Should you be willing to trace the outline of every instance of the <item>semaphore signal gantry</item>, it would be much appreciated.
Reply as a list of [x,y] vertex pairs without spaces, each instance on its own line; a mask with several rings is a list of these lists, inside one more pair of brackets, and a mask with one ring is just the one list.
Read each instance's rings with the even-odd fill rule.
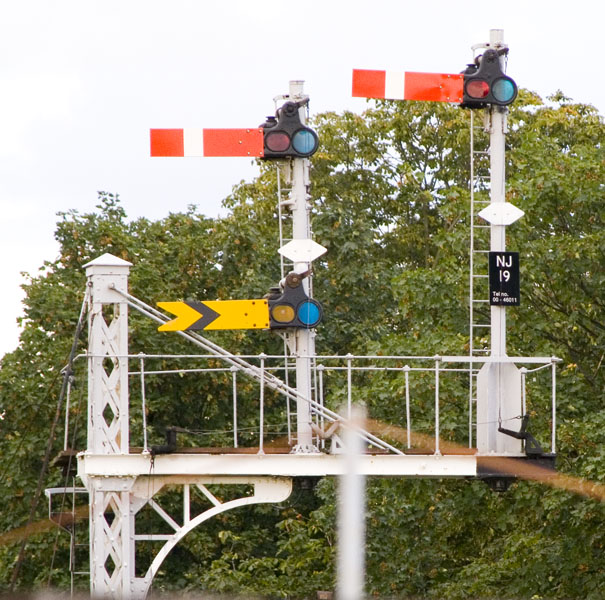
[[[255,157],[282,165],[288,173],[288,201],[278,203],[290,211],[292,237],[277,250],[290,265],[277,286],[253,299],[165,301],[157,305],[171,316],[131,295],[128,290],[129,262],[106,254],[85,265],[88,283],[85,305],[88,316],[88,433],[86,450],[78,455],[78,473],[90,498],[90,582],[93,597],[144,599],[166,555],[191,530],[221,512],[248,504],[283,501],[291,493],[293,477],[341,476],[346,472],[340,428],[349,428],[365,447],[358,459],[358,471],[363,475],[399,477],[476,477],[502,482],[521,473],[524,461],[551,467],[555,451],[555,376],[557,359],[550,357],[509,357],[506,353],[505,309],[518,303],[503,300],[518,295],[518,262],[505,248],[505,228],[523,214],[504,199],[504,114],[518,92],[514,81],[504,74],[501,61],[507,50],[499,33],[494,33],[483,54],[460,75],[398,74],[357,70],[353,72],[353,96],[457,102],[470,109],[485,108],[491,118],[491,200],[481,216],[489,222],[494,266],[491,299],[491,352],[485,356],[319,356],[315,350],[315,328],[322,322],[323,308],[313,297],[312,263],[327,250],[311,238],[309,160],[320,144],[317,133],[306,125],[308,101],[301,81],[292,81],[280,107],[261,127],[245,129],[151,129],[150,140],[152,157],[222,156]],[[215,364],[207,369],[233,378],[233,448],[178,448],[176,427],[168,428],[165,446],[148,446],[144,378],[187,372],[180,366],[168,372],[148,368],[154,360],[179,359],[159,354],[128,354],[128,311],[134,309],[157,323],[161,332],[182,337],[204,353],[195,358],[212,358]],[[401,378],[404,395],[392,401],[401,403],[401,427],[388,429],[389,438],[351,420],[356,393],[352,381],[354,372],[384,372]],[[467,376],[471,391],[476,385],[477,397],[468,405],[469,437],[467,447],[448,444],[440,439],[442,388],[446,379]],[[551,369],[552,418],[550,452],[545,452],[528,430],[527,374]],[[239,356],[202,335],[219,329],[266,329],[285,338],[284,356]],[[258,445],[244,448],[238,444],[237,377],[255,380],[259,385]],[[288,448],[265,447],[264,390],[269,389],[282,398],[287,408]],[[414,403],[411,379],[430,376],[433,429],[431,436],[418,437],[411,426],[421,406]],[[140,378],[143,447],[131,448],[129,378]],[[170,514],[160,505],[159,494],[168,485],[182,492],[182,514]],[[137,527],[137,516],[144,509],[153,511],[169,530],[141,533]],[[247,484],[253,491],[225,502],[212,489],[217,484],[236,486]],[[151,542],[163,545],[146,569],[137,564],[137,546]],[[327,406],[327,383],[341,387],[346,404],[339,412]],[[192,494],[201,494],[209,508],[195,512]],[[197,368],[194,376],[203,376],[204,369]],[[224,367],[216,369],[217,358]]]

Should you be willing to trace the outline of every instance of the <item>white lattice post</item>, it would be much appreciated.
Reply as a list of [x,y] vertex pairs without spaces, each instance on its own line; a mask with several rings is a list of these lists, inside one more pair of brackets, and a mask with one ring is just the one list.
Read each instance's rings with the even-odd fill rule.
[[[87,455],[121,455],[129,453],[128,346],[128,307],[125,298],[115,290],[127,292],[130,263],[108,253],[85,265],[90,291],[88,361],[88,430]],[[86,483],[90,494],[90,565],[91,595],[96,598],[130,598],[132,581],[134,574],[134,517],[130,509],[130,489],[135,479],[123,477],[89,478]]]
[[88,419],[88,439],[87,450],[94,454],[128,454],[129,445],[128,424],[128,308],[125,298],[115,290],[127,291],[130,263],[109,254],[105,254],[85,265],[90,291],[90,309],[88,315],[89,336],[88,389],[89,410]]

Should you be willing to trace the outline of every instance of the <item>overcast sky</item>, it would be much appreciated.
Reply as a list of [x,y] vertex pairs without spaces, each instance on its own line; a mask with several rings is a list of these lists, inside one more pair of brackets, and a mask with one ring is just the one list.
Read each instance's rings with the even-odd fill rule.
[[304,79],[313,112],[365,109],[365,100],[350,98],[352,68],[360,68],[459,73],[472,56],[471,45],[489,40],[489,29],[502,28],[511,50],[507,71],[520,85],[546,96],[559,89],[578,101],[594,104],[605,114],[605,87],[602,78],[604,4],[599,0],[509,0],[500,3],[441,0],[308,0],[304,2],[261,0],[25,0],[2,3],[0,10],[0,210],[1,236],[0,355],[18,345],[16,319],[21,313],[21,271],[36,273],[44,260],[55,260],[58,251],[53,237],[57,212],[72,209],[84,212],[94,209],[99,189],[119,194],[129,217],[145,216],[156,219],[195,203],[207,216],[219,215],[221,201],[236,183],[255,177],[257,169],[247,158],[149,159],[149,127],[243,127],[259,125],[273,110],[273,96],[287,92],[290,79]]

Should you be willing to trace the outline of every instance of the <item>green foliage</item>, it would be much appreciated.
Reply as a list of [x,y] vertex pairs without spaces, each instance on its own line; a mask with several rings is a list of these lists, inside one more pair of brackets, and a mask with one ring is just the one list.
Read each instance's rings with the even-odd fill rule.
[[[318,329],[317,344],[319,353],[406,355],[465,354],[468,350],[468,180],[469,112],[441,104],[386,102],[373,103],[363,115],[326,113],[315,118],[322,145],[312,162],[312,210],[314,237],[329,250],[315,265],[314,291],[325,308],[326,320]],[[107,251],[131,262],[130,292],[152,305],[161,300],[257,298],[278,282],[276,172],[265,163],[257,180],[236,186],[224,203],[230,214],[221,219],[207,219],[193,207],[155,222],[144,218],[129,220],[116,196],[101,192],[98,210],[92,214],[60,213],[56,233],[61,253],[27,281],[23,332],[19,348],[0,363],[0,453],[0,531],[9,533],[25,523],[60,388],[60,371],[68,356],[84,291],[84,264]],[[604,123],[593,107],[573,103],[559,92],[547,102],[524,90],[510,112],[507,161],[507,199],[526,211],[526,216],[508,229],[507,247],[521,252],[522,306],[508,311],[510,355],[558,355],[564,362],[558,374],[558,468],[571,475],[605,483],[605,315],[602,289],[605,283]],[[505,494],[495,495],[480,481],[368,480],[367,499],[367,593],[375,597],[478,598],[600,598],[605,588],[603,504],[535,483],[517,482]],[[324,479],[311,491],[300,488],[282,505],[249,507],[220,515],[189,534],[168,558],[155,582],[156,589],[186,589],[288,598],[314,598],[316,590],[334,587],[336,482]],[[197,432],[179,437],[179,444],[200,446],[230,444],[231,410],[231,374],[215,373],[198,376],[148,377],[145,387],[152,444],[161,442],[165,426],[175,425]],[[355,377],[354,384],[373,418],[401,423],[403,384],[400,374],[379,373]],[[193,350],[177,336],[159,335],[153,322],[131,314],[130,352],[189,353]],[[40,530],[30,541],[19,585],[25,589],[46,584],[55,535]],[[235,352],[278,354],[283,342],[267,332],[220,332],[213,339]],[[78,426],[73,446],[85,447],[85,362],[77,361],[70,419]],[[465,413],[454,401],[443,400],[442,437],[456,441],[465,439]],[[420,378],[411,384],[419,402],[415,429],[431,431],[431,389]],[[240,426],[257,425],[258,395],[255,383],[240,387]],[[532,391],[529,400],[540,441],[548,439],[548,399]],[[0,590],[8,586],[16,553],[15,542],[0,547]],[[62,533],[52,578],[53,584],[65,587],[66,538]],[[276,425],[284,421],[284,404],[269,393],[266,399],[267,420]],[[140,445],[142,417],[138,402],[132,401],[132,445]],[[464,380],[454,377],[443,381],[444,398],[458,398],[464,390]],[[336,377],[327,391],[333,406],[344,399]],[[168,509],[176,507],[176,495],[169,489],[159,499]],[[46,485],[63,485],[62,474],[51,470]],[[152,560],[152,548],[140,552],[141,563]],[[137,380],[131,380],[131,399],[140,393]],[[159,358],[152,368],[174,366]],[[206,500],[194,497],[196,510]]]

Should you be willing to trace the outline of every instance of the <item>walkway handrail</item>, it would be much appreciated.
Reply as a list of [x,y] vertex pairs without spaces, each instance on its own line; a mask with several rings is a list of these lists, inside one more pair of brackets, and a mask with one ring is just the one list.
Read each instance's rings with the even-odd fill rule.
[[[295,389],[287,385],[283,381],[260,368],[228,352],[218,345],[198,334],[193,332],[177,331],[179,335],[219,357],[234,367],[256,380],[265,384],[279,393],[295,400],[300,399],[310,404],[316,414],[320,414],[332,422],[342,419],[340,415],[310,398],[305,397]],[[114,291],[126,298],[131,307],[155,321],[162,324],[170,320],[170,319],[149,305],[129,294],[114,287]],[[379,448],[390,451],[396,454],[404,454],[400,450],[383,440],[363,429],[359,429],[358,432],[364,440]]]
[[[323,389],[323,373],[331,371],[344,371],[347,379],[346,412],[351,408],[352,373],[364,371],[391,372],[401,372],[405,374],[405,408],[407,432],[407,447],[410,447],[411,429],[409,377],[412,372],[434,372],[435,384],[435,453],[440,454],[439,441],[440,419],[439,374],[456,372],[473,374],[479,366],[489,363],[514,363],[527,366],[521,367],[522,379],[522,399],[523,411],[526,406],[525,387],[526,375],[552,367],[552,414],[551,451],[555,451],[555,435],[556,401],[555,379],[556,365],[561,359],[553,356],[547,357],[503,357],[456,355],[413,356],[403,355],[324,355],[311,357],[322,362],[314,367],[322,373],[320,379],[322,392],[317,399],[306,397],[271,372],[287,369],[289,365],[279,366],[266,365],[269,360],[284,360],[284,355],[241,355],[233,354],[196,332],[177,331],[180,336],[201,348],[209,354],[176,355],[172,354],[147,355],[143,353],[128,355],[128,359],[138,359],[140,366],[140,371],[130,371],[130,375],[140,375],[142,383],[145,376],[157,374],[192,372],[241,372],[260,383],[262,398],[265,385],[290,400],[301,400],[309,404],[314,415],[331,423],[343,421],[343,416],[324,406]],[[145,369],[144,360],[153,358],[217,358],[225,362],[226,366],[191,369],[157,370]],[[113,288],[115,292],[124,297],[128,305],[159,324],[165,323],[171,319],[151,306],[125,291]],[[400,455],[404,452],[363,428],[356,431],[365,442],[375,447]],[[372,364],[367,366],[354,365],[353,361],[359,362],[364,360],[377,362],[394,361],[408,361],[402,366],[384,366]],[[236,410],[234,406],[234,440],[237,435]],[[257,359],[260,363],[259,367],[246,359]],[[411,366],[409,362],[428,364],[419,366]],[[343,364],[325,365],[333,360]],[[145,430],[143,446],[147,447]],[[265,425],[261,422],[261,433]],[[262,440],[260,446],[262,452],[263,445]]]

